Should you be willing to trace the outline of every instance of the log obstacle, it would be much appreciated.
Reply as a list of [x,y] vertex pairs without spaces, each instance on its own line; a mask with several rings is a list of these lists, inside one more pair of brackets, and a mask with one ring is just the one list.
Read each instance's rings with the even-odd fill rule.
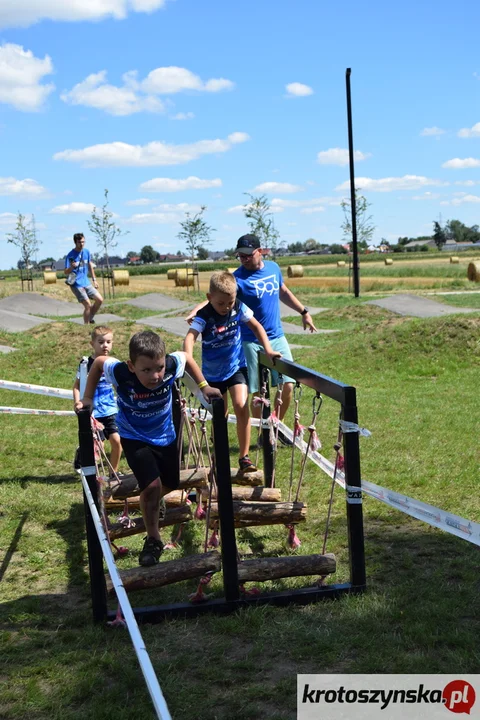
[[[159,529],[167,526],[179,524],[190,521],[193,517],[190,505],[182,505],[178,507],[167,508],[165,518],[159,520]],[[121,538],[126,537],[145,532],[145,525],[142,517],[139,518],[131,519],[131,527],[127,527],[120,523],[113,524],[109,529],[109,536],[112,541]]]
[[[232,497],[234,501],[246,501],[269,502],[281,502],[281,489],[277,488],[270,488],[260,487],[232,487]],[[208,490],[206,489],[202,491],[203,500],[208,499]],[[216,490],[213,490],[212,495],[212,501],[217,499]]]
[[290,265],[287,269],[287,276],[290,278],[300,278],[304,276],[304,267],[301,265]]
[[52,271],[45,271],[43,274],[44,284],[48,285],[52,284],[56,284],[57,280],[57,276],[56,272]]
[[167,279],[170,280],[174,280],[176,279],[177,269],[169,269],[167,272]]
[[240,468],[231,468],[231,480],[232,484],[251,487],[260,486],[264,486],[264,474],[262,470],[258,470],[253,472],[243,472],[238,469]]
[[265,581],[288,577],[295,577],[313,575],[324,575],[336,573],[336,559],[334,554],[316,555],[276,557],[268,557],[242,561],[238,563],[238,577],[240,582],[255,581]]
[[385,258],[384,263],[386,266],[390,266],[393,265],[393,259],[389,258]]
[[[106,500],[110,497],[116,500],[125,499],[134,496],[139,496],[140,490],[137,481],[134,475],[131,473],[121,477],[121,483],[116,485],[112,483],[110,488],[106,488],[105,495]],[[205,469],[198,470],[194,469],[180,470],[180,489],[199,488],[207,486],[208,473]]]
[[115,287],[120,286],[129,286],[129,271],[125,269],[121,270],[122,269],[114,269],[112,273],[113,284]]
[[176,271],[175,282],[176,287],[185,287],[194,285],[194,271],[190,269],[180,269]]
[[[280,524],[290,524],[302,522],[306,521],[307,509],[306,504],[299,502],[267,502],[233,501],[233,508],[235,527],[258,526]],[[211,506],[210,517],[210,524],[214,526],[219,517],[218,502],[213,502]]]
[[[166,561],[150,567],[136,567],[120,572],[121,579],[126,592],[130,591],[165,586],[177,582],[200,577],[208,573],[221,571],[221,554],[214,550],[207,553]],[[107,592],[112,595],[114,591],[110,578],[106,577]]]
[[450,256],[450,264],[459,264],[460,260],[461,259],[457,256]]
[[467,276],[470,281],[476,282],[480,282],[480,262],[470,262],[468,266],[467,272]]

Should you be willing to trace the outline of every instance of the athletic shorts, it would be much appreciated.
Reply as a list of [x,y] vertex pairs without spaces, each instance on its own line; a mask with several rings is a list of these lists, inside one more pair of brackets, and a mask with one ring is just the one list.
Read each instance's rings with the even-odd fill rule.
[[111,434],[118,433],[118,428],[116,422],[116,415],[110,415],[112,416],[98,417],[94,418],[105,427],[100,433],[101,437],[103,435],[102,439],[109,439]]
[[223,396],[230,387],[237,385],[248,385],[248,376],[246,367],[242,367],[234,373],[231,377],[226,380],[217,382],[215,381],[209,381],[209,385],[220,390]]
[[82,303],[90,298],[91,299],[100,299],[101,297],[100,293],[92,285],[88,285],[84,287],[78,286],[75,284],[69,286],[79,302]]
[[145,490],[156,478],[160,477],[161,482],[170,490],[178,489],[180,480],[179,448],[176,441],[167,446],[159,446],[132,439],[121,438],[122,448],[128,464],[136,478],[141,490]]
[[[259,392],[258,381],[258,350],[263,351],[263,347],[255,342],[243,342],[242,345],[247,363],[248,375],[248,385],[250,394]],[[292,354],[285,336],[270,340],[271,348],[280,353],[284,359],[292,361],[293,359]],[[278,372],[271,369],[271,386],[278,386]],[[293,379],[284,375],[282,380],[287,383],[295,383]]]

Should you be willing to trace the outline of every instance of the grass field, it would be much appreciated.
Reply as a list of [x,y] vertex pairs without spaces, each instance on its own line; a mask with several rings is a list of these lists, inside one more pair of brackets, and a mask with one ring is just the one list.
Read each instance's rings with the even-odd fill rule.
[[[296,673],[347,672],[478,673],[480,665],[477,636],[480,628],[478,581],[479,549],[366,497],[364,507],[368,591],[365,595],[304,607],[250,609],[228,617],[209,617],[142,627],[142,633],[174,719],[251,720],[261,717],[284,720],[295,717]],[[0,717],[61,720],[154,717],[128,634],[91,625],[82,497],[78,479],[71,469],[76,430],[76,419],[2,415],[0,441],[0,558],[0,636],[1,654]],[[362,477],[475,521],[480,521],[478,429],[480,425],[480,405],[476,397],[480,359],[480,313],[425,320],[401,318],[377,307],[310,287],[296,290],[302,300],[329,308],[317,318],[320,327],[340,330],[330,335],[301,337],[303,348],[296,357],[302,364],[357,387],[360,424],[372,431],[372,438],[361,440]],[[60,322],[42,326],[22,335],[0,334],[0,344],[15,345],[17,352],[0,357],[0,378],[70,388],[78,359],[87,349],[85,328]],[[308,522],[298,528],[302,554],[321,551],[330,480],[309,464],[301,497],[308,505]],[[277,555],[287,552],[283,527],[238,531],[240,553]],[[348,579],[344,495],[337,487],[327,550],[337,555],[338,570],[332,582]],[[317,425],[325,456],[332,458],[337,428],[337,407],[326,399]],[[27,407],[69,409],[69,402],[1,390],[0,404]],[[183,583],[170,588],[131,595],[134,605],[183,600],[196,584]],[[115,325],[115,354],[124,358],[129,336],[139,328],[132,315]],[[203,524],[189,524],[183,546],[171,557],[201,549]],[[289,479],[290,450],[278,450],[277,482],[285,494]],[[478,294],[438,296],[446,302],[479,308]],[[122,568],[135,564],[141,537],[123,540],[133,555],[118,562]],[[312,396],[305,390],[301,404],[302,423],[310,422]],[[275,582],[275,587],[303,586],[304,578]],[[169,350],[179,349],[182,339],[164,334]],[[237,460],[235,430],[230,428],[232,464]],[[158,290],[157,278],[137,278],[150,284],[148,291]],[[221,580],[215,578],[210,592],[221,594]],[[105,309],[128,314],[118,303]]]

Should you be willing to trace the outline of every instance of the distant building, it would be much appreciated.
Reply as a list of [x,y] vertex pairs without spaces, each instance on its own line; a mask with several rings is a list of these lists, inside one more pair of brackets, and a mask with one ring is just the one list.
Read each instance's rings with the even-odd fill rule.
[[[114,268],[123,267],[127,263],[126,259],[118,256],[111,256],[108,260],[108,264],[110,268]],[[101,270],[107,266],[107,261],[105,256],[98,261],[98,266]]]
[[445,252],[456,252],[468,250],[480,246],[480,243],[462,242],[457,242],[448,240],[442,247],[441,250]]
[[419,248],[425,246],[430,247],[428,248],[433,248],[437,247],[435,242],[432,237],[432,239],[423,241],[424,240],[414,240],[410,241],[403,246],[403,247],[407,249],[410,248]]
[[207,260],[214,262],[225,260],[230,260],[231,258],[221,251],[213,251],[208,254]]

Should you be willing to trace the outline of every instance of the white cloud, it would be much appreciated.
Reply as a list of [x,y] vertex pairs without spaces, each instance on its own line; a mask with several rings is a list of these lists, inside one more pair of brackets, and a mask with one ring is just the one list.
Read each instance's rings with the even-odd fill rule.
[[441,195],[437,193],[433,193],[429,191],[426,191],[423,195],[419,195],[411,197],[413,198],[411,199],[417,201],[426,200],[438,200],[441,196]]
[[285,194],[294,193],[304,190],[301,186],[289,183],[275,182],[265,182],[258,185],[253,190],[262,193],[276,193]]
[[312,198],[308,200],[293,200],[282,198],[273,198],[271,202],[272,208],[303,208],[321,206],[327,205],[332,206],[339,206],[341,203],[341,199],[325,196],[318,198]]
[[180,112],[170,117],[172,118],[170,119],[177,120],[184,120],[193,119],[195,116],[193,112]]
[[146,213],[136,214],[125,220],[125,223],[132,224],[174,224],[184,217],[179,213],[163,213],[159,212],[157,213]]
[[60,214],[64,215],[69,214],[90,214],[94,208],[94,204],[81,202],[74,202],[70,203],[56,206],[49,211],[50,214]]
[[[345,166],[349,164],[349,153],[348,149],[340,148],[331,148],[325,151],[322,151],[317,154],[317,161],[319,164]],[[371,153],[364,153],[358,150],[354,152],[354,160],[358,162],[371,157]]]
[[[246,207],[251,205],[237,205],[227,209],[227,211],[226,212],[234,214],[239,213],[243,213],[245,208]],[[282,212],[284,211],[284,207],[280,206],[277,206],[272,204],[269,210],[273,213],[277,213]]]
[[470,195],[472,194],[467,194],[462,197],[456,198],[454,198],[451,202],[452,205],[456,206],[467,203],[474,204],[479,204],[480,202],[480,196]]
[[310,86],[297,82],[286,84],[285,88],[289,97],[302,97],[311,95],[315,92],[313,90]]
[[[53,74],[53,63],[47,54],[43,59],[35,57],[31,51],[25,50],[19,45],[8,43],[0,46],[0,103],[8,104],[19,110],[30,112],[37,111],[42,107],[47,97],[55,88],[53,83],[41,84],[44,76]],[[5,0],[0,1],[0,16],[2,4]]]
[[143,95],[139,90],[136,82],[134,73],[126,73],[122,76],[123,86],[117,87],[106,83],[107,74],[104,70],[90,75],[84,80],[76,85],[68,92],[62,92],[61,99],[65,102],[75,106],[79,105],[95,108],[116,116],[125,116],[144,111],[156,113],[165,112],[165,106],[159,99],[151,95]]
[[15,226],[17,219],[17,214],[9,212],[5,212],[0,214],[0,226],[9,228]]
[[229,150],[235,145],[249,140],[249,136],[245,133],[237,132],[229,135],[226,139],[204,140],[184,145],[171,145],[158,141],[151,142],[145,145],[132,145],[121,142],[116,142],[96,145],[77,150],[69,149],[55,154],[53,159],[81,163],[86,167],[137,167],[175,165],[184,164],[208,154],[221,153]]
[[455,185],[459,186],[463,186],[470,187],[480,184],[480,180],[478,181],[471,180],[468,180],[464,181],[455,181]]
[[480,167],[480,159],[470,157],[465,159],[455,158],[450,160],[442,164],[442,168],[453,169],[468,169],[473,168]]
[[196,189],[204,189],[222,187],[222,180],[218,178],[210,180],[205,179],[201,179],[195,176],[190,176],[184,179],[160,178],[155,178],[145,182],[140,185],[140,189],[149,192],[175,192]]
[[35,197],[44,196],[47,194],[47,190],[36,181],[29,178],[22,180],[18,180],[12,177],[0,177],[0,195],[7,196],[24,196]]
[[435,126],[431,127],[427,127],[422,130],[420,134],[422,136],[439,136],[443,134],[445,134],[446,131],[442,129]]
[[[393,191],[413,190],[420,189],[425,186],[444,186],[450,184],[439,180],[432,179],[422,176],[410,175],[406,175],[402,177],[391,177],[376,179],[361,177],[357,177],[355,181],[357,187],[364,191],[388,192]],[[350,189],[350,182],[346,181],[334,189],[344,191]]]
[[472,128],[463,128],[458,131],[458,136],[464,138],[480,137],[480,121],[472,126]]
[[204,82],[200,77],[189,70],[185,68],[171,66],[169,67],[159,67],[150,72],[142,82],[141,85],[143,91],[154,95],[163,94],[174,94],[179,92],[191,90],[203,92],[210,92],[214,93],[233,89],[235,84],[231,81],[223,78],[211,79]]
[[186,213],[184,212],[196,213],[201,210],[201,206],[193,204],[185,203],[165,203],[157,206],[153,208],[154,212],[169,213],[173,212],[178,213]]
[[156,201],[152,199],[142,198],[138,198],[140,199],[131,200],[124,203],[128,206],[147,206],[152,204]]
[[160,242],[159,243],[155,243],[154,246],[156,248],[174,248],[177,246],[168,243],[164,243]]
[[44,19],[59,21],[96,21],[109,17],[119,20],[124,19],[130,11],[135,12],[151,13],[165,6],[167,0],[69,0],[62,2],[55,0],[0,0],[0,27],[26,27]]
[[306,207],[300,210],[301,215],[302,214],[311,214],[325,211],[325,208],[319,205],[320,206],[310,207]]

